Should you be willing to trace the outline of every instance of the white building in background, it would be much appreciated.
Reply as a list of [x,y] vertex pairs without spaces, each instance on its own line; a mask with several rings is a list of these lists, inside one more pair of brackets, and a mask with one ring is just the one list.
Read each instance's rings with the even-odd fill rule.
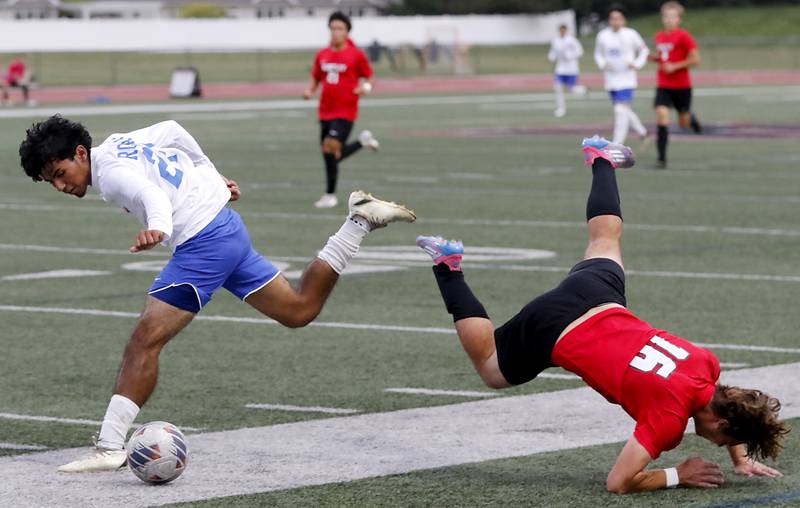
[[46,19],[59,17],[60,7],[62,2],[59,0],[0,0],[0,19]]

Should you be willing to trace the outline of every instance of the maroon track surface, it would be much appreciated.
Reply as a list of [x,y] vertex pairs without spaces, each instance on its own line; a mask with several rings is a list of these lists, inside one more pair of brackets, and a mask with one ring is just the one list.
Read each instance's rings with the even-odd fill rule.
[[[548,74],[523,74],[519,75],[451,76],[421,77],[402,79],[377,79],[374,95],[387,95],[433,93],[484,93],[546,91],[551,89],[552,76]],[[77,86],[63,87],[43,87],[31,93],[40,104],[110,102],[146,102],[169,100],[168,85]],[[284,81],[280,82],[246,83],[211,83],[203,85],[203,97],[211,100],[236,99],[299,98],[308,81]],[[695,86],[753,85],[769,85],[800,84],[800,70],[777,70],[773,71],[700,71],[692,73]],[[581,82],[592,89],[602,89],[602,75],[598,73],[588,73],[581,76]],[[640,78],[640,87],[654,87],[654,73],[641,73]]]

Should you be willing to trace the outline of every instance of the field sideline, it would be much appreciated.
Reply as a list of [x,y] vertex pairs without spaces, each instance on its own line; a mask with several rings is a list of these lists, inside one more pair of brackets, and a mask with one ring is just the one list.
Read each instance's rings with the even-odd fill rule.
[[[138,224],[92,195],[78,203],[26,178],[18,167],[16,147],[29,122],[58,110],[87,124],[96,138],[175,117],[197,137],[221,171],[241,182],[245,196],[235,207],[244,217],[256,246],[294,279],[341,221],[345,210],[314,211],[322,180],[312,103],[291,100],[52,106],[0,111],[0,211],[5,225],[0,234],[0,387],[0,498],[24,506],[104,506],[119,500],[136,507],[184,502],[191,506],[694,506],[796,505],[800,496],[800,444],[793,433],[777,466],[787,475],[777,480],[736,478],[725,463],[725,453],[692,436],[657,462],[659,468],[697,454],[722,463],[729,483],[717,492],[685,489],[634,496],[613,496],[604,492],[605,474],[634,423],[561,370],[554,370],[531,384],[496,393],[482,386],[457,343],[424,258],[412,245],[416,234],[439,233],[465,240],[465,273],[495,322],[502,322],[536,294],[553,286],[579,257],[586,243],[583,216],[588,180],[577,146],[582,131],[610,130],[611,107],[599,91],[585,100],[568,102],[569,116],[553,119],[549,93],[376,97],[366,100],[356,128],[370,128],[381,141],[381,152],[359,154],[342,166],[341,194],[358,187],[410,205],[420,217],[416,225],[396,225],[372,234],[315,325],[299,330],[284,330],[223,292],[164,352],[160,385],[137,421],[165,419],[189,429],[190,464],[184,478],[165,488],[147,488],[128,473],[79,477],[56,476],[52,467],[85,447],[105,407],[124,343],[142,304],[144,290],[169,254],[161,249],[134,256],[125,252]],[[774,392],[784,399],[786,416],[800,422],[798,315],[793,311],[800,275],[796,253],[800,200],[795,133],[798,86],[701,88],[696,95],[698,115],[709,128],[709,136],[674,135],[669,170],[652,171],[653,149],[639,153],[637,167],[619,174],[626,225],[624,244],[631,308],[648,321],[711,348],[726,367],[726,377]],[[651,90],[641,90],[635,107],[649,125]]]

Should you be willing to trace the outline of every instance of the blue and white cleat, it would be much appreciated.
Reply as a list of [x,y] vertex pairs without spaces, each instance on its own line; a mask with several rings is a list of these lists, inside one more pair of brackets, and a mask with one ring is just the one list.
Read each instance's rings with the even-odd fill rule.
[[435,265],[444,263],[453,271],[461,271],[461,262],[464,250],[463,242],[454,240],[446,240],[440,236],[418,236],[416,240],[416,244],[431,256]]
[[601,158],[609,162],[613,168],[629,168],[634,166],[635,162],[635,156],[633,150],[629,147],[621,144],[613,143],[597,135],[590,138],[584,138],[582,142],[582,149],[584,156],[586,165],[591,167],[596,158]]

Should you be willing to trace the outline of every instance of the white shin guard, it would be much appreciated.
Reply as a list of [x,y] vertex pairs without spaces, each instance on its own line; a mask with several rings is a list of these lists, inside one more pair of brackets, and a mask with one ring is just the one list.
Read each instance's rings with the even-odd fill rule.
[[115,394],[110,400],[101,428],[97,442],[97,446],[108,449],[123,449],[128,431],[139,412],[140,408],[131,400],[123,396]]
[[352,258],[356,255],[360,247],[361,242],[368,232],[367,227],[352,219],[348,218],[336,234],[330,237],[322,250],[318,253],[317,257],[327,263],[337,274],[341,274],[347,266]]

